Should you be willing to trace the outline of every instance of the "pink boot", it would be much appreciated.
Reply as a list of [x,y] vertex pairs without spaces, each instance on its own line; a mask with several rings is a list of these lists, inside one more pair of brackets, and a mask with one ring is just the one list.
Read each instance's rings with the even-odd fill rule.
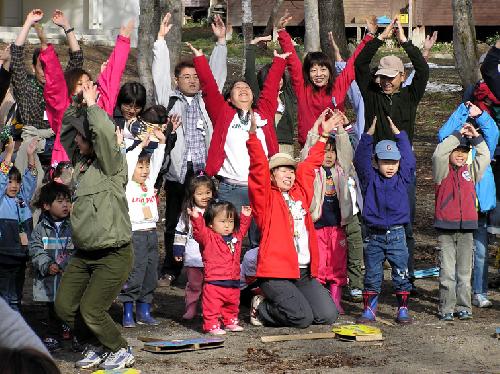
[[329,286],[332,299],[334,302],[340,315],[344,315],[345,313],[341,305],[342,287],[335,284],[330,284]]

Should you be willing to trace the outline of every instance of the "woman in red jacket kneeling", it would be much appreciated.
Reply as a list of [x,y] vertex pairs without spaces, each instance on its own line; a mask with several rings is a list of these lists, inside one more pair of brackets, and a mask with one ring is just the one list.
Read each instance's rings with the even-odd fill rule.
[[253,119],[247,143],[248,152],[250,156],[249,185],[249,196],[253,214],[262,235],[258,255],[256,276],[260,281],[260,286],[264,296],[255,296],[252,302],[251,323],[255,325],[288,326],[305,328],[312,324],[332,324],[338,318],[338,312],[328,292],[316,279],[318,268],[318,250],[314,227],[309,211],[309,206],[313,196],[313,183],[315,176],[315,170],[321,167],[324,156],[324,148],[330,132],[334,126],[334,118],[326,120],[322,114],[322,123],[323,133],[318,141],[311,149],[307,158],[302,162],[297,164],[289,154],[277,153],[268,160],[262,146],[255,133],[257,125]]

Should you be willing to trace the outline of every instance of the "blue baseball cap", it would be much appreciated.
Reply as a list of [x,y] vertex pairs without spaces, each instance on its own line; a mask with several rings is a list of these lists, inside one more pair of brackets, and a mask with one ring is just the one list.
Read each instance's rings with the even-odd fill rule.
[[401,155],[397,146],[396,142],[389,140],[383,140],[378,142],[375,148],[375,152],[378,158],[384,160],[401,160]]

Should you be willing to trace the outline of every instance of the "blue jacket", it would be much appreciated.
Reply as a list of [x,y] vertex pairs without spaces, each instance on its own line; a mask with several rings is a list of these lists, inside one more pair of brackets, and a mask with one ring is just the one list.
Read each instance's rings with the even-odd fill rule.
[[37,178],[33,175],[29,169],[26,169],[23,177],[20,191],[16,197],[10,197],[6,195],[6,188],[9,181],[8,175],[0,171],[0,255],[5,255],[17,258],[21,260],[25,260],[27,255],[27,246],[21,246],[19,234],[21,229],[30,237],[32,229],[32,216],[30,208],[30,202],[36,187]]
[[[491,166],[489,164],[481,179],[475,184],[475,188],[479,204],[479,211],[486,212],[495,208],[496,204],[496,190],[494,178]],[[494,155],[495,149],[498,143],[499,135],[499,129],[493,119],[485,110],[479,117],[475,119],[476,125],[481,131],[492,158]],[[455,131],[459,131],[463,124],[467,121],[469,112],[467,108],[464,104],[460,104],[453,114],[449,118],[441,128],[438,133],[438,141],[441,142]],[[476,154],[476,150],[472,148],[472,157],[474,158]]]
[[392,178],[386,178],[379,173],[372,165],[373,143],[373,136],[367,134],[363,134],[355,153],[354,163],[358,176],[361,185],[361,189],[364,196],[364,203],[362,215],[365,223],[371,228],[385,229],[392,226],[406,224],[410,222],[410,210],[407,190],[416,168],[416,160],[414,155],[407,135],[405,131],[401,131],[395,138],[401,155],[399,170]]

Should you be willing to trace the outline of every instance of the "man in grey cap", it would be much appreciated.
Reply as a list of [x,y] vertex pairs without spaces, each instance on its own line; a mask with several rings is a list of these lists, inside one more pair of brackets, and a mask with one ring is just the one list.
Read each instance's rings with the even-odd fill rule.
[[[371,124],[376,117],[377,121],[374,137],[374,143],[384,139],[394,140],[395,138],[387,118],[390,117],[394,123],[400,130],[404,130],[407,134],[411,143],[413,139],[417,107],[424,94],[429,76],[429,67],[420,50],[408,40],[397,17],[386,27],[382,33],[368,43],[358,56],[355,62],[356,80],[361,92],[365,106],[365,124]],[[402,60],[395,56],[386,56],[381,59],[375,74],[377,79],[373,81],[369,66],[372,59],[384,41],[391,38],[394,32],[398,41],[410,59],[415,70],[415,75],[411,84],[405,87],[401,86],[405,79],[405,73]],[[414,220],[415,208],[416,176],[412,175],[412,181],[408,185],[408,196],[410,204],[410,222],[405,225],[405,230],[409,255],[408,265],[410,278],[413,282],[414,261],[413,256],[415,242],[413,236],[412,224]],[[396,23],[397,30],[393,30]],[[413,286],[412,291],[416,291]]]

